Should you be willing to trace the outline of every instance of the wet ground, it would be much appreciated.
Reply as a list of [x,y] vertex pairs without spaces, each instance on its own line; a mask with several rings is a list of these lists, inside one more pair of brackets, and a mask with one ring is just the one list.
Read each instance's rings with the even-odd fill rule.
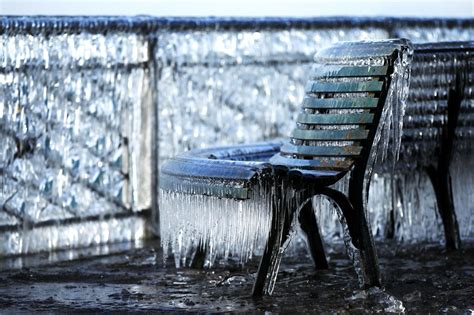
[[[139,248],[129,247],[125,250],[94,257],[77,255],[75,260],[43,264],[48,259],[32,259],[21,269],[5,269],[0,272],[0,312],[27,311],[87,312],[108,311],[116,312],[129,311],[133,312],[164,311],[223,312],[227,311],[248,312],[317,313],[361,313],[388,312],[470,314],[474,309],[474,241],[465,243],[462,251],[447,254],[439,244],[409,245],[398,246],[390,243],[378,244],[385,288],[381,290],[359,291],[355,273],[341,246],[337,245],[329,250],[331,270],[314,272],[310,259],[303,250],[295,256],[284,258],[273,296],[256,299],[249,297],[257,265],[257,260],[241,268],[236,266],[202,271],[164,267],[158,241],[149,241]],[[40,266],[33,266],[35,261],[40,262]]]

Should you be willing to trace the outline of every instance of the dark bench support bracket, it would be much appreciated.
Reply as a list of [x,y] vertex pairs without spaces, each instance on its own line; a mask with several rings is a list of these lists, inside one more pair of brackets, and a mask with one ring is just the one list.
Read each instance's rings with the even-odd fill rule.
[[[315,264],[316,269],[326,269],[328,266],[317,224],[310,198],[316,195],[324,195],[331,199],[338,207],[349,231],[352,243],[361,258],[360,279],[364,287],[380,286],[380,277],[377,259],[375,255],[375,250],[371,233],[362,207],[355,208],[352,201],[341,192],[328,187],[308,189],[299,189],[302,185],[310,188],[311,184],[304,185],[298,180],[292,182],[287,179],[280,177],[278,187],[295,187],[294,198],[288,198],[289,194],[277,189],[272,201],[272,222],[268,240],[260,263],[252,293],[254,297],[259,297],[266,293],[266,288],[272,287],[272,282],[276,281],[276,274],[279,270],[270,270],[273,268],[278,269],[282,255],[284,246],[291,234],[291,225],[296,215],[299,219],[302,228],[308,238],[309,249]],[[294,210],[301,204],[301,200],[306,200],[299,212]],[[296,181],[301,183],[295,185]]]
[[[283,253],[284,247],[287,243],[291,234],[294,221],[297,218],[307,239],[308,248],[315,264],[315,269],[327,269],[328,265],[325,254],[319,230],[310,198],[324,191],[311,189],[312,182],[305,182],[298,178],[289,177],[284,171],[280,175],[277,169],[272,187],[278,187],[274,192],[272,199],[272,220],[270,228],[269,235],[260,263],[253,289],[252,296],[259,297],[268,292],[269,288],[272,288],[276,278]],[[292,193],[288,193],[288,189],[292,189]]]
[[315,265],[316,270],[328,269],[328,263],[326,257],[322,240],[320,235],[317,221],[312,204],[312,199],[308,199],[308,200],[303,206],[300,211],[298,219],[301,228],[304,233],[306,240],[308,251],[309,251]]
[[458,224],[455,211],[450,171],[449,169],[452,159],[454,147],[455,135],[455,131],[458,121],[461,103],[463,99],[463,92],[464,88],[459,73],[456,77],[456,84],[454,89],[450,89],[448,96],[448,111],[447,115],[448,119],[447,125],[443,129],[439,154],[437,164],[427,167],[426,170],[431,181],[435,192],[438,207],[444,228],[446,247],[449,250],[459,249],[461,244]]

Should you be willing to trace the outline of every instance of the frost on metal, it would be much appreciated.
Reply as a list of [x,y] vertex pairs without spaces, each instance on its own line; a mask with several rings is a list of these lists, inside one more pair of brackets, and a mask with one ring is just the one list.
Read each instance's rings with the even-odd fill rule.
[[92,34],[88,33],[51,35],[40,29],[36,35],[7,32],[0,36],[0,225],[0,255],[27,253],[50,249],[88,245],[144,237],[144,219],[132,214],[150,208],[151,184],[149,178],[151,156],[147,147],[151,147],[151,116],[150,71],[146,66],[149,61],[148,42],[145,37],[132,33]]

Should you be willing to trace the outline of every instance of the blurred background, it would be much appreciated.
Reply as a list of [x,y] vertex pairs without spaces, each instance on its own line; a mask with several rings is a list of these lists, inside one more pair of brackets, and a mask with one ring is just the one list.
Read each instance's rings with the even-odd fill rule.
[[123,0],[72,0],[68,1],[54,0],[0,0],[0,14],[5,15],[137,15],[142,14],[160,16],[393,16],[420,17],[473,17],[473,0],[401,0],[397,1],[363,0],[356,1],[336,0],[327,1],[297,0],[263,0],[259,1],[247,0],[228,0],[224,1],[204,0],[200,1],[184,0],[139,0],[135,1]]

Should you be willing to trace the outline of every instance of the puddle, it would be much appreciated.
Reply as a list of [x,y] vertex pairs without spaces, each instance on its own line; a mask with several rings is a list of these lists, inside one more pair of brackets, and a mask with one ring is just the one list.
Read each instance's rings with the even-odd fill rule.
[[151,241],[138,248],[131,248],[126,251],[98,257],[91,257],[75,261],[58,262],[21,269],[0,271],[0,312],[25,311],[110,311],[114,312],[129,311],[186,311],[210,313],[232,311],[250,312],[317,313],[401,313],[405,312],[462,314],[474,309],[474,276],[472,272],[472,262],[474,258],[474,241],[465,242],[461,252],[447,254],[441,246],[421,245],[407,245],[394,251],[391,243],[377,244],[385,287],[381,289],[360,290],[354,272],[342,246],[337,244],[330,248],[331,270],[315,272],[311,260],[305,251],[299,250],[291,257],[284,257],[281,270],[273,296],[254,300],[250,295],[258,263],[258,258],[243,267],[235,266],[221,267],[211,270],[175,269],[171,263],[166,269],[162,263],[162,255],[158,241]]

